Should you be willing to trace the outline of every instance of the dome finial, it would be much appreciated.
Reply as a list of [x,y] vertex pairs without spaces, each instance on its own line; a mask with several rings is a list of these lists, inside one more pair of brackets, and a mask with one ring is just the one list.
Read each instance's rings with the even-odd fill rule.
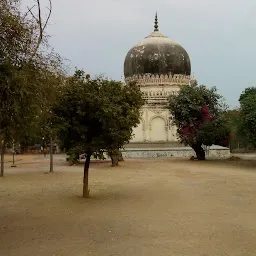
[[157,11],[156,13],[155,18],[155,22],[154,29],[155,27],[154,31],[159,31],[158,28],[158,20]]

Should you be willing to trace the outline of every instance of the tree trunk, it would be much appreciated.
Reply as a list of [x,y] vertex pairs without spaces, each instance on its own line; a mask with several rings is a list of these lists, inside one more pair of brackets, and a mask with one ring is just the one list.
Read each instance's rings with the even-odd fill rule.
[[114,167],[118,166],[119,159],[119,155],[117,154],[111,154],[111,157],[112,167]]
[[13,152],[12,163],[11,167],[16,167],[15,162],[15,152]]
[[112,165],[112,167],[114,167],[118,166],[118,162],[120,161],[124,161],[122,160],[123,158],[121,152],[120,153],[119,149],[113,149],[109,151],[109,155],[111,159]]
[[90,190],[88,188],[88,183],[89,173],[89,169],[90,161],[91,153],[87,153],[86,156],[86,160],[84,166],[84,170],[83,187],[83,197],[85,198],[89,198],[89,194]]
[[192,144],[191,146],[193,150],[194,150],[196,154],[197,160],[205,160],[205,152],[200,144]]
[[50,172],[53,172],[53,144],[52,137],[50,137]]
[[4,162],[5,148],[5,143],[4,140],[1,144],[1,166],[0,177],[3,177],[4,175]]

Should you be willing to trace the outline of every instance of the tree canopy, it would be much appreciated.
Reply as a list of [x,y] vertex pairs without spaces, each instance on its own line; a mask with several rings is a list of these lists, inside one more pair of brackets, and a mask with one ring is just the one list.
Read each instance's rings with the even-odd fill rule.
[[252,144],[250,142],[246,133],[243,128],[243,118],[240,109],[230,109],[232,110],[227,110],[224,115],[226,117],[224,117],[228,124],[231,130],[231,134],[232,134],[230,141],[230,150],[232,151],[239,150],[237,151],[244,150],[249,150],[252,148]]
[[142,95],[138,86],[135,84],[124,85],[120,82],[105,79],[102,77],[92,79],[81,70],[77,70],[74,75],[67,80],[65,86],[63,86],[61,94],[53,108],[53,112],[55,116],[55,122],[58,128],[58,136],[60,140],[62,148],[69,154],[75,153],[76,155],[86,153],[84,190],[83,194],[86,198],[89,194],[87,186],[88,184],[88,171],[91,155],[95,155],[100,156],[104,150],[112,153],[120,148],[132,138],[132,128],[138,124],[140,120],[140,109],[143,104]]
[[256,147],[256,135],[255,131],[256,123],[256,87],[250,87],[245,89],[245,91],[241,94],[239,99],[240,105],[240,110],[242,125],[241,123],[241,128],[244,133],[245,133],[251,144],[255,147]]
[[[3,0],[0,3],[1,16],[0,14],[0,130],[2,157],[3,158],[6,145],[14,140],[18,141],[25,137],[29,131],[32,131],[31,127],[35,123],[39,116],[44,110],[51,100],[51,95],[55,84],[59,82],[59,77],[63,76],[62,62],[60,57],[50,49],[47,41],[48,37],[44,34],[44,30],[47,24],[49,15],[45,24],[43,23],[39,0],[37,0],[38,12],[38,19],[32,12],[33,7],[29,9],[28,13],[22,14],[19,7],[19,1]],[[3,160],[2,158],[1,173],[3,176]],[[51,1],[50,3],[50,14],[51,12]]]
[[190,86],[188,85],[181,88],[178,94],[170,96],[169,101],[169,109],[173,119],[173,123],[177,128],[177,132],[180,142],[186,145],[190,145],[196,153],[198,160],[205,160],[205,153],[201,145],[211,146],[212,144],[219,145],[228,146],[230,130],[228,125],[224,117],[224,114],[226,110],[226,106],[221,95],[218,94],[215,87],[209,89],[205,86]]

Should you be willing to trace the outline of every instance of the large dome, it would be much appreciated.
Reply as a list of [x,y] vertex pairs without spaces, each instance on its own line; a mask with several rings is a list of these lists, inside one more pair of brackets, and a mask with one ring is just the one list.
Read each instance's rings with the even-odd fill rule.
[[158,31],[158,26],[157,15],[156,17],[155,26],[155,30],[148,36],[132,48],[128,53],[125,59],[124,66],[124,74],[126,78],[131,77],[135,75],[154,74],[164,75],[169,74],[173,75],[177,74],[190,75],[191,73],[191,67],[189,55],[183,47]]

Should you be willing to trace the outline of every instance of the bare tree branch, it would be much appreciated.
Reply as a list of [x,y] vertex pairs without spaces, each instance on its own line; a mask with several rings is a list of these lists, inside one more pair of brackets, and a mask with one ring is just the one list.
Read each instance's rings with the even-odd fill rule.
[[[32,10],[35,6],[36,5],[32,6],[31,8],[27,7],[28,10],[25,14],[23,18],[24,20],[27,16],[29,12],[30,14],[31,12],[32,16],[35,16],[33,15]],[[36,17],[34,17],[34,18],[35,18]]]
[[43,39],[43,34],[47,26],[52,13],[52,2],[53,1],[49,0],[49,9],[48,7],[49,13],[46,20],[45,24],[43,25],[41,10],[40,0],[37,0],[38,16],[38,18],[37,19],[31,10],[29,11],[34,19],[35,19],[39,26],[39,32],[38,41],[36,46],[31,56],[30,61],[34,58],[36,54]]
[[43,32],[45,30],[46,26],[47,26],[52,13],[52,4],[51,0],[49,0],[49,3],[50,7],[48,8],[49,12],[48,16],[46,20],[46,22],[43,28]]
[[43,27],[42,22],[41,11],[40,0],[37,0],[38,12],[39,27],[40,31],[39,38],[39,44],[40,44],[43,37]]

